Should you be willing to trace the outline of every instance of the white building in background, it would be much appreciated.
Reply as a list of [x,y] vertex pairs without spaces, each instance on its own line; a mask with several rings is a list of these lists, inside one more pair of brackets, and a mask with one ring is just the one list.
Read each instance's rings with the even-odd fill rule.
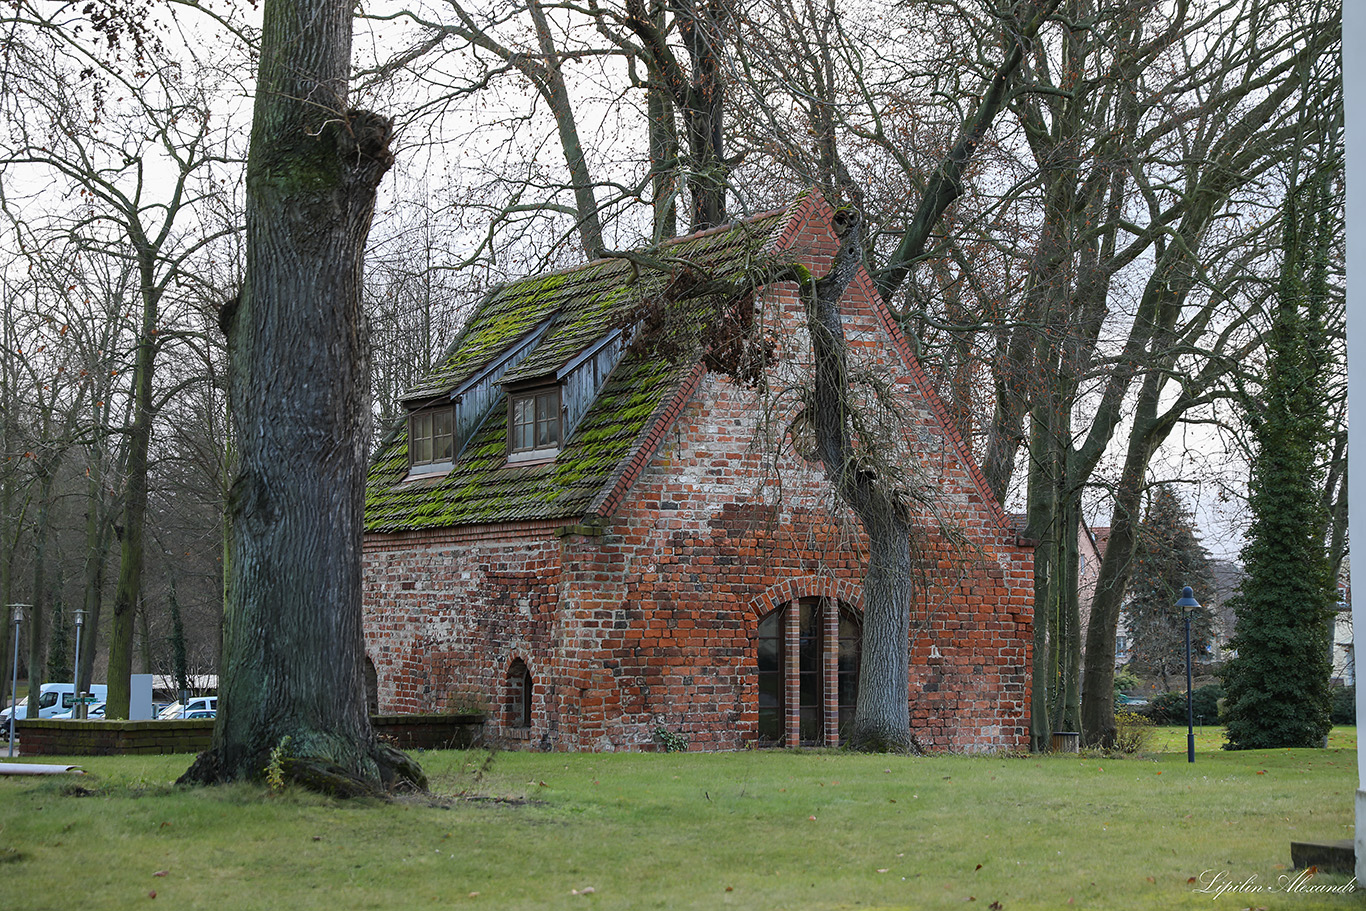
[[1343,563],[1339,575],[1338,599],[1332,641],[1332,681],[1334,685],[1355,686],[1355,664],[1354,631],[1352,619],[1350,575],[1350,556],[1343,557]]

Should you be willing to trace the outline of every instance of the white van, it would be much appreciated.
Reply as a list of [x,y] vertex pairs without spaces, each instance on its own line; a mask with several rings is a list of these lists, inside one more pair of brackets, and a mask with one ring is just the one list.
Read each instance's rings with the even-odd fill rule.
[[[44,683],[41,687],[38,703],[38,718],[48,718],[61,713],[70,713],[75,703],[76,694],[74,684],[70,683]],[[98,701],[103,703],[107,698],[107,685],[91,685],[87,691]],[[28,699],[12,708],[16,721],[27,718]],[[7,737],[11,708],[0,709],[0,722]]]

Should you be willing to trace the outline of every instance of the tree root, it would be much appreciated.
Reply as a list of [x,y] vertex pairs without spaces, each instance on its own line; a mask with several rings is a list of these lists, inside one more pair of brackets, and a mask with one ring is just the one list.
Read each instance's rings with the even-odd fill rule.
[[889,738],[876,732],[866,732],[863,737],[855,736],[844,742],[844,747],[853,752],[900,754],[918,756],[925,755],[927,751],[913,734],[909,734],[905,740]]
[[[378,781],[360,775],[329,760],[305,756],[284,756],[277,760],[284,779],[314,791],[340,798],[371,797],[386,800],[403,793],[426,792],[427,780],[419,765],[405,754],[384,744],[375,744],[370,751],[370,758],[378,768]],[[268,750],[254,761],[242,764],[246,769],[230,769],[225,766],[218,750],[210,749],[200,754],[176,783],[183,785],[210,785],[244,779],[263,780],[270,758]]]

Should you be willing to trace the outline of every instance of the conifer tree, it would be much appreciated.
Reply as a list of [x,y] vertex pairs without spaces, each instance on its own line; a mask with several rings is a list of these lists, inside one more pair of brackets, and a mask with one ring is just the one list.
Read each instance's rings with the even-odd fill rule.
[[1252,415],[1256,451],[1252,472],[1249,504],[1254,520],[1242,556],[1247,574],[1233,605],[1237,620],[1232,645],[1238,652],[1227,668],[1225,717],[1229,749],[1319,746],[1330,727],[1330,620],[1335,591],[1324,536],[1326,524],[1320,494],[1327,423],[1324,378],[1330,368],[1325,322],[1328,291],[1329,207],[1326,177],[1320,173],[1290,193],[1285,206],[1283,260],[1268,344],[1268,366],[1259,412]]
[[[1185,673],[1185,612],[1175,606],[1184,586],[1192,586],[1198,600],[1207,601],[1212,590],[1208,553],[1193,531],[1193,518],[1178,495],[1167,486],[1160,486],[1151,495],[1146,516],[1140,526],[1134,568],[1124,609],[1131,641],[1131,669],[1140,674],[1161,677],[1165,689],[1171,689],[1170,679]],[[1212,627],[1212,613],[1204,606],[1191,615],[1191,656],[1207,653]]]

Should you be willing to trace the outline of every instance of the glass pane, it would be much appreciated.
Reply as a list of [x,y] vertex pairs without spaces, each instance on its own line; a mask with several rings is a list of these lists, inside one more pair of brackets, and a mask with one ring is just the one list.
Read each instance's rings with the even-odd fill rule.
[[801,724],[801,738],[803,742],[823,742],[824,694],[823,680],[824,674],[821,601],[815,599],[805,599],[798,603],[799,637],[799,700]]
[[58,696],[57,692],[46,692],[41,694],[38,703],[40,709],[55,706]]
[[823,742],[824,735],[823,728],[823,722],[819,706],[803,706],[800,711],[800,726],[799,735],[802,743],[818,743]]
[[784,732],[784,722],[781,709],[765,708],[761,703],[758,719],[758,735],[761,742],[768,743],[781,744],[785,741]]
[[820,650],[820,626],[818,605],[804,600],[799,605],[800,638],[799,643],[799,666],[801,674],[819,672],[822,666]]
[[786,736],[783,626],[783,611],[779,610],[769,614],[759,622],[757,643],[758,673],[758,735],[761,743],[781,745],[786,741]]
[[433,418],[433,461],[450,461],[453,457],[453,410],[448,408],[435,412]]
[[534,689],[534,681],[529,671],[524,674],[522,686],[522,703],[521,707],[522,713],[521,722],[523,727],[530,727],[532,723],[532,701]]
[[782,673],[782,642],[776,638],[759,638],[758,643],[758,669],[760,674],[769,673]]
[[532,444],[532,402],[527,398],[514,400],[513,407],[513,430],[512,449],[517,450],[530,449]]
[[858,625],[849,618],[842,616],[840,621],[839,658],[838,662],[840,673],[857,673],[860,657],[860,649],[861,631]]
[[423,464],[432,462],[431,445],[431,414],[417,414],[412,416],[410,424],[410,435],[411,461],[415,464]]
[[783,700],[783,682],[781,674],[771,673],[760,673],[758,680],[759,688],[759,705],[761,713],[764,709],[771,709],[775,711],[781,711]]
[[839,631],[838,722],[842,740],[853,720],[858,692],[858,676],[861,658],[861,626],[853,615],[841,612]]
[[538,421],[547,421],[554,417],[555,407],[557,403],[558,396],[553,393],[547,393],[536,396],[536,407],[537,411],[536,416]]

